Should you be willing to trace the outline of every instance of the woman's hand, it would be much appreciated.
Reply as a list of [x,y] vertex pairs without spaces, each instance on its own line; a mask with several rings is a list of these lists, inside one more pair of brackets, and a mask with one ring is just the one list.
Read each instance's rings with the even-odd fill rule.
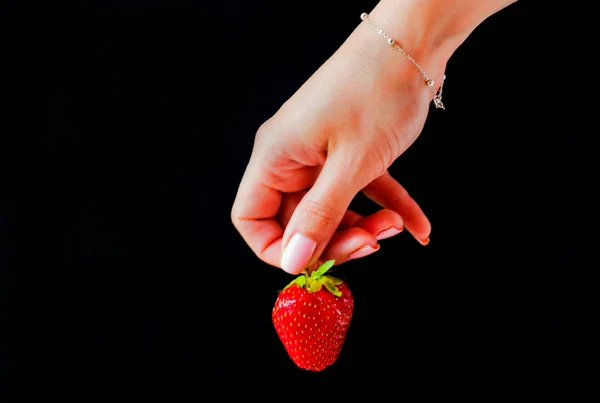
[[[398,182],[389,175],[387,169],[418,137],[426,119],[432,94],[417,69],[369,26],[361,23],[343,46],[258,130],[252,155],[240,185],[232,211],[232,221],[239,232],[258,257],[264,261],[294,274],[325,260],[335,259],[337,264],[375,252],[379,248],[378,241],[398,233],[404,228],[422,245],[428,244],[431,227],[427,218],[416,202]],[[410,24],[404,24],[401,29],[389,29],[390,36],[400,35],[415,44],[414,51],[404,45],[406,49],[436,82],[440,83],[450,51],[432,36],[428,42],[419,27],[411,31]],[[352,200],[360,190],[384,208],[366,218],[348,209]],[[389,14],[377,9],[371,14],[372,19],[386,30]]]

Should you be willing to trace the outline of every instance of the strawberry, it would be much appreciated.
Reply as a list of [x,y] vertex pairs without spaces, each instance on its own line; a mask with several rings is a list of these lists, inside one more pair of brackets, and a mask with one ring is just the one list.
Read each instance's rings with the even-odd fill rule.
[[329,260],[311,273],[306,272],[295,279],[280,292],[272,312],[272,319],[277,333],[292,361],[299,367],[303,369],[318,372],[333,364],[338,358],[348,330],[352,316],[354,305],[353,297],[346,283],[341,280],[324,274],[333,266],[334,260]]

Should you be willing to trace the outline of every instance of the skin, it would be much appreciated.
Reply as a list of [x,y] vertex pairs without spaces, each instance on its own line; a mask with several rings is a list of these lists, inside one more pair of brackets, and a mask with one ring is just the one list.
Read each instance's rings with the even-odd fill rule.
[[[404,228],[423,246],[429,242],[431,224],[417,203],[386,170],[419,137],[429,111],[432,94],[417,69],[363,21],[342,45],[314,74],[257,132],[251,157],[239,187],[231,214],[232,222],[248,245],[261,260],[294,274],[333,258],[337,264],[368,255],[379,249],[378,241],[398,233]],[[369,14],[369,18],[380,26],[408,52],[439,85],[447,62],[458,47],[485,19],[511,4],[515,0],[383,0]],[[383,208],[366,218],[348,208],[350,202],[361,191]],[[301,242],[290,242],[294,234],[301,234]]]

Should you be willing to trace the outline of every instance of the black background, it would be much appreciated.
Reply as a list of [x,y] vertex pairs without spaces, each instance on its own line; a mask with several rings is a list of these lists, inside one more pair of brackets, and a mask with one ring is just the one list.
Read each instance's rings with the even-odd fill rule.
[[[432,221],[431,244],[423,248],[405,233],[383,242],[378,254],[339,266],[337,274],[349,283],[357,302],[354,318],[338,363],[320,375],[296,369],[274,332],[270,317],[277,290],[291,280],[288,274],[260,262],[243,242],[229,220],[230,209],[251,150],[255,131],[339,46],[376,2],[242,2],[92,2],[96,9],[36,10],[9,27],[7,62],[14,69],[6,80],[16,91],[10,94],[3,133],[6,180],[2,195],[10,277],[10,334],[17,336],[7,345],[7,401],[145,401],[161,395],[181,400],[220,400],[231,397],[305,399],[383,392],[398,396],[443,394],[463,396],[486,384],[488,393],[500,393],[515,385],[528,385],[542,371],[557,374],[573,372],[592,359],[595,288],[592,273],[597,267],[592,218],[597,181],[596,136],[582,121],[586,113],[580,81],[559,67],[553,54],[540,52],[540,42],[552,39],[531,28],[534,10],[520,2],[487,19],[456,52],[448,66],[444,100],[447,111],[432,110],[420,138],[390,169],[418,202]],[[355,207],[366,214],[377,207],[359,197]]]

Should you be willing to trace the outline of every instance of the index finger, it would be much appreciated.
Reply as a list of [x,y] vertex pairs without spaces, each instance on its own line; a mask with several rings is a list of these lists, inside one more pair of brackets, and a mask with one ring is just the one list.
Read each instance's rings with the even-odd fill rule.
[[261,176],[254,171],[256,165],[251,163],[244,175],[240,184],[231,212],[231,217],[233,224],[249,247],[261,260],[271,265],[279,267],[281,256],[283,229],[276,218],[283,199],[281,192],[260,181]]

